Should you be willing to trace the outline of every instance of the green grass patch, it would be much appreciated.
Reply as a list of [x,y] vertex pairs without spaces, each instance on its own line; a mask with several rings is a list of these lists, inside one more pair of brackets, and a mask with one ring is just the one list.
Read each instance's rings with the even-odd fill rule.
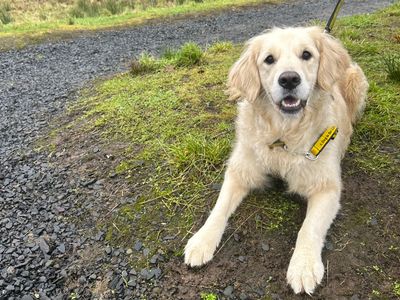
[[393,294],[398,297],[400,297],[400,282],[396,281],[393,285]]
[[366,110],[363,117],[356,127],[349,150],[353,155],[359,167],[368,172],[384,172],[395,173],[399,171],[400,125],[400,94],[398,84],[391,76],[395,74],[398,67],[396,59],[391,59],[385,63],[388,57],[393,58],[398,57],[400,46],[394,37],[399,30],[400,26],[399,16],[400,12],[400,4],[396,4],[378,13],[345,18],[339,21],[335,34],[341,39],[352,56],[359,64],[365,72],[370,84]]
[[[202,52],[197,45],[190,43],[177,50],[169,50],[159,60],[144,53],[138,60],[140,71],[136,70],[133,74],[125,74],[106,81],[97,86],[95,94],[80,101],[70,108],[72,112],[81,111],[81,117],[68,127],[72,130],[86,119],[86,127],[79,129],[88,132],[99,132],[104,143],[122,142],[128,145],[125,152],[116,155],[124,157],[115,171],[136,186],[142,193],[136,203],[123,205],[108,223],[103,224],[107,230],[107,239],[117,244],[130,245],[137,239],[144,241],[151,250],[163,248],[160,238],[164,236],[177,236],[182,239],[191,232],[198,221],[210,211],[218,195],[216,187],[222,182],[225,162],[229,155],[234,134],[234,118],[236,111],[236,104],[228,102],[224,92],[227,72],[240,53],[241,48],[225,41],[214,45]],[[298,205],[279,193],[269,192],[265,194],[252,194],[241,209],[250,214],[238,214],[233,220],[233,228],[248,227],[270,230],[279,229],[293,217]],[[179,239],[175,239],[175,247],[170,245],[168,250],[174,249],[174,255],[181,255],[182,246]],[[154,220],[168,225],[155,228]],[[183,65],[180,61],[182,56],[189,59]],[[193,51],[201,60],[191,59]],[[261,197],[267,201],[259,201]]]
[[385,67],[386,71],[388,75],[388,78],[398,82],[400,82],[400,55],[396,54],[392,54],[388,55],[383,58],[383,63]]
[[0,3],[0,24],[4,24],[5,25],[10,23],[14,20],[13,19],[10,12],[11,11],[11,7],[10,3],[6,2],[2,3]]
[[200,294],[200,298],[203,300],[218,300],[218,296],[217,295],[213,293],[208,293],[204,292]]
[[[217,186],[222,182],[224,169],[234,136],[235,104],[228,102],[224,92],[227,75],[230,67],[239,56],[243,47],[219,42],[202,52],[194,43],[179,50],[167,49],[161,58],[157,59],[148,55],[142,55],[137,61],[137,70],[117,76],[98,85],[95,92],[77,102],[70,110],[82,116],[68,126],[70,130],[78,130],[89,136],[94,132],[100,136],[97,142],[108,144],[110,149],[114,143],[125,143],[126,149],[115,154],[122,159],[114,170],[134,185],[141,194],[136,203],[123,205],[114,213],[111,219],[101,224],[107,231],[107,239],[113,243],[128,246],[138,239],[145,242],[152,251],[159,249],[181,256],[183,247],[183,240],[198,227],[213,206],[218,194]],[[396,16],[400,11],[400,3],[389,8],[376,14],[348,18],[338,21],[336,35],[343,40],[353,57],[363,68],[370,82],[370,88],[367,107],[364,116],[357,126],[350,148],[355,167],[364,171],[382,174],[382,178],[391,178],[390,173],[399,172],[399,131],[400,95],[397,82],[387,79],[386,71],[382,66],[382,52],[388,55],[397,54],[398,44],[393,42],[391,34],[399,30],[400,24]],[[230,231],[243,227],[268,231],[287,228],[287,224],[294,224],[299,205],[281,192],[268,191],[268,193],[251,194],[232,219]],[[180,64],[179,56],[190,57],[190,64]],[[162,243],[164,236],[175,236],[174,242]],[[192,59],[194,52],[200,59]]]
[[78,31],[87,30],[96,30],[114,27],[125,27],[140,24],[154,19],[173,18],[210,13],[228,8],[281,2],[282,0],[188,0],[181,1],[149,0],[134,1],[130,0],[100,0],[96,1],[86,0],[45,1],[21,0],[7,2],[7,9],[3,9],[4,5],[0,5],[0,50],[16,47],[22,47],[28,44],[39,42],[49,37],[58,38],[67,37]]
[[183,45],[180,49],[176,51],[172,49],[165,49],[165,50],[160,59],[157,59],[151,55],[147,53],[142,53],[138,59],[134,59],[131,63],[130,68],[130,74],[134,76],[143,75],[143,74],[155,72],[167,67],[188,67],[200,64],[201,60],[203,56],[203,52],[201,48],[196,44],[192,42],[188,42]]

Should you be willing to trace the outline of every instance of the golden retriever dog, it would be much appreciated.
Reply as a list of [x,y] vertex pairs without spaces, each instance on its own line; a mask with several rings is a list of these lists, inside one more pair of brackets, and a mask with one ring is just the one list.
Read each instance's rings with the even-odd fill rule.
[[239,100],[236,127],[236,142],[228,163],[223,184],[217,201],[206,222],[201,228],[188,242],[185,248],[185,263],[191,266],[200,266],[210,261],[220,241],[229,218],[250,190],[262,187],[266,181],[267,175],[278,176],[286,181],[290,192],[296,193],[307,199],[307,213],[297,237],[296,245],[287,270],[287,281],[296,294],[302,292],[311,294],[323,278],[324,270],[321,254],[326,234],[340,207],[341,181],[341,160],[349,143],[354,124],[363,111],[368,85],[367,80],[358,65],[354,63],[340,42],[317,27],[301,27],[297,28],[275,28],[249,40],[244,51],[238,61],[231,68],[228,80],[228,91],[231,98]]

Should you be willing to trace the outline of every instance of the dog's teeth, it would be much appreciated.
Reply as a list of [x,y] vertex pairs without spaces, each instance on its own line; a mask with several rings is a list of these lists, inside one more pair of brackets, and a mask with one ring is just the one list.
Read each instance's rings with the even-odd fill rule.
[[300,99],[299,99],[294,103],[287,103],[284,101],[282,102],[283,106],[288,107],[296,107],[300,105]]

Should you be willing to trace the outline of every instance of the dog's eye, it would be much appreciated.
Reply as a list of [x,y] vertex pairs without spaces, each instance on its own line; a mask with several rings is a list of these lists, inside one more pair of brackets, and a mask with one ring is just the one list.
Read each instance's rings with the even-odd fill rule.
[[302,55],[302,59],[305,60],[309,60],[312,56],[312,54],[308,51],[303,51]]
[[271,55],[270,55],[263,61],[268,64],[269,64],[269,65],[274,63],[275,61],[274,57]]

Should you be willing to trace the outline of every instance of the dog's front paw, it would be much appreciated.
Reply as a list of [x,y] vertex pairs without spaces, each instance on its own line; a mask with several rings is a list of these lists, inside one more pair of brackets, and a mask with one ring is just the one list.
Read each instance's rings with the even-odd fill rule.
[[215,242],[213,238],[212,239],[212,234],[208,234],[199,230],[192,238],[190,238],[185,248],[185,263],[192,267],[196,266],[200,266],[206,263],[212,259],[213,254],[216,249],[218,242]]
[[290,285],[296,294],[303,291],[308,294],[312,294],[315,288],[322,280],[324,273],[324,267],[319,253],[317,254],[310,250],[304,249],[298,250],[296,248],[291,259],[287,273],[287,281]]

